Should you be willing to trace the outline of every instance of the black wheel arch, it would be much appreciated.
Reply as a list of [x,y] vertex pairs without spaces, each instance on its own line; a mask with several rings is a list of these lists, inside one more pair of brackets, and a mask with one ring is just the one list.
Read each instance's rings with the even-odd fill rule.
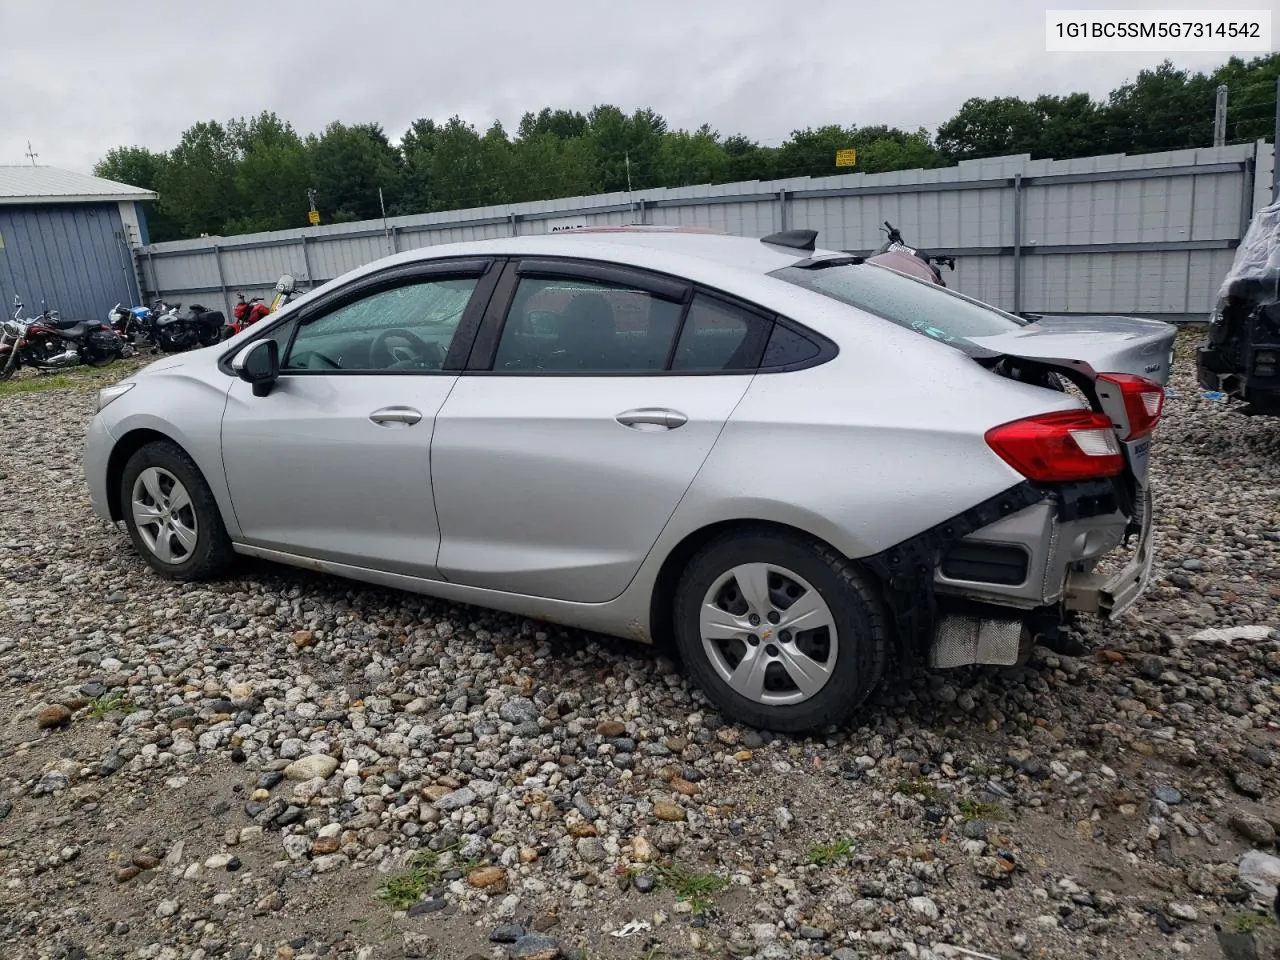
[[[821,550],[839,553],[830,543],[804,529],[780,522],[742,518],[722,521],[708,525],[690,533],[670,551],[659,569],[650,600],[650,632],[654,645],[665,652],[674,652],[676,648],[674,633],[675,595],[681,576],[694,556],[709,542],[730,533],[750,534],[761,533],[788,536],[805,540]],[[880,595],[880,599],[888,605],[887,586],[875,570],[855,559],[845,558],[868,574],[868,580]],[[890,620],[891,628],[890,659],[896,661],[905,658],[909,652],[894,623]]]

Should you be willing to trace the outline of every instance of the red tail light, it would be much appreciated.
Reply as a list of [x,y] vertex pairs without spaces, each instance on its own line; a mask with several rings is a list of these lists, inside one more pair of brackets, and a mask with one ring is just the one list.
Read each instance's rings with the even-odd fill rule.
[[1062,482],[1113,476],[1124,470],[1124,460],[1110,418],[1104,414],[1082,410],[1043,414],[995,427],[986,433],[985,438],[992,450],[1014,469],[1030,480],[1041,482]]
[[1119,373],[1108,373],[1097,376],[1096,389],[1104,406],[1113,416],[1123,409],[1127,423],[1116,423],[1115,427],[1126,441],[1141,439],[1153,432],[1162,414],[1164,399],[1164,388],[1159,384],[1135,375]]

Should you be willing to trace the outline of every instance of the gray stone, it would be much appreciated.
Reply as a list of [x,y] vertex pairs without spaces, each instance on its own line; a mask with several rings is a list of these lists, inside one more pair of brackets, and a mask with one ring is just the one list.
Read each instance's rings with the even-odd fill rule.
[[410,906],[407,912],[408,916],[413,917],[435,913],[444,910],[448,905],[448,901],[442,898],[428,898],[430,899],[420,900]]
[[1276,842],[1276,833],[1274,827],[1263,818],[1244,811],[1237,811],[1231,815],[1229,822],[1231,827],[1244,838],[1257,845],[1270,846]]
[[1253,799],[1261,799],[1265,793],[1260,778],[1255,775],[1242,771],[1237,771],[1233,777],[1233,783],[1237,791],[1243,795]]
[[554,960],[561,955],[561,948],[559,942],[552,938],[541,934],[527,934],[517,940],[510,946],[509,951],[512,960]]
[[536,723],[540,714],[536,705],[527,698],[518,697],[505,701],[499,708],[499,717],[503,720],[513,724]]
[[415,933],[405,933],[403,936],[404,956],[416,960],[436,957],[438,950],[436,941],[428,935]]
[[475,791],[468,787],[464,787],[443,796],[435,802],[435,806],[439,811],[448,812],[461,809],[474,803],[478,799]]
[[294,761],[287,766],[283,772],[286,778],[297,781],[305,781],[317,778],[327,779],[337,768],[339,764],[337,758],[324,754],[313,754]]
[[490,933],[489,938],[490,942],[507,944],[514,943],[526,934],[523,927],[517,924],[510,923],[498,926]]
[[1176,789],[1166,784],[1159,784],[1153,789],[1152,794],[1156,799],[1168,805],[1172,806],[1181,804],[1183,800],[1182,794]]
[[928,897],[920,896],[908,898],[908,907],[914,912],[924,917],[928,920],[933,921],[938,919],[940,915],[940,911],[938,906],[935,901]]

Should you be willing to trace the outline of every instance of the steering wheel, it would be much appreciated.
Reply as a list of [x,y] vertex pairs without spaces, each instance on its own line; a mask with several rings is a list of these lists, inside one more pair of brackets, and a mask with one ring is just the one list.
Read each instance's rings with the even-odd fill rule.
[[[402,328],[390,328],[379,333],[369,347],[370,366],[376,369],[385,369],[401,365],[410,366],[423,364],[440,352],[438,346],[429,343],[412,331]],[[409,344],[410,351],[417,356],[404,356],[405,351],[398,351],[387,345],[387,341],[393,338],[398,338]]]

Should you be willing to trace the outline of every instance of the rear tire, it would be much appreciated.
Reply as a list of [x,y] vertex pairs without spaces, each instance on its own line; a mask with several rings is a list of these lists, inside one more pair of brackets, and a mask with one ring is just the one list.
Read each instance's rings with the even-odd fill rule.
[[156,572],[169,579],[187,581],[207,579],[224,572],[235,557],[217,503],[199,469],[183,449],[170,441],[153,441],[138,449],[125,464],[119,493],[121,514],[137,551]]
[[687,563],[673,602],[676,642],[689,675],[725,717],[756,727],[781,732],[801,732],[847,721],[875,689],[885,670],[889,637],[882,601],[865,576],[852,563],[831,549],[800,536],[762,528],[726,534],[709,542]]

